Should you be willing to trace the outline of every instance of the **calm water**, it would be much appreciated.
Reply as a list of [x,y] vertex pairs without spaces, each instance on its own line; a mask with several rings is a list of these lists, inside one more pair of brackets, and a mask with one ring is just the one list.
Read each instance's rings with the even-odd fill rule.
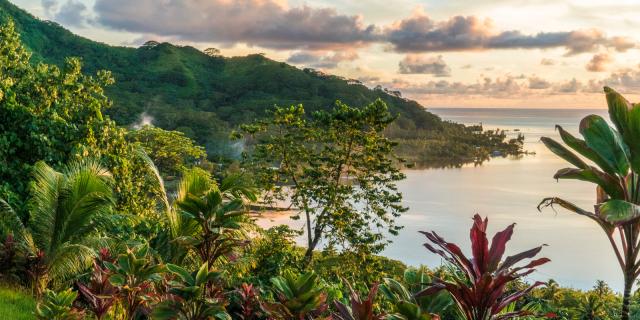
[[[398,220],[405,227],[383,254],[411,265],[437,266],[443,261],[422,247],[425,239],[418,230],[434,230],[448,240],[460,244],[468,253],[471,218],[475,212],[490,218],[489,236],[513,222],[517,223],[516,229],[506,253],[511,254],[543,244],[547,244],[540,256],[545,256],[553,260],[530,276],[529,280],[545,280],[552,278],[565,286],[587,289],[593,286],[596,280],[604,280],[617,290],[623,288],[618,264],[604,234],[592,221],[559,209],[557,213],[549,208],[540,213],[535,208],[544,196],[559,196],[587,209],[592,208],[595,195],[595,187],[587,183],[567,180],[556,182],[552,177],[556,170],[569,165],[546,150],[539,140],[541,136],[558,137],[553,128],[557,123],[576,135],[580,118],[593,113],[605,116],[607,110],[479,109],[430,109],[445,119],[468,124],[482,123],[487,128],[518,129],[526,135],[525,149],[537,153],[519,159],[495,158],[479,167],[469,166],[453,169],[406,170],[407,179],[398,184],[403,193],[405,205],[411,209]],[[261,223],[267,225],[284,223],[292,224],[287,217],[278,217]]]

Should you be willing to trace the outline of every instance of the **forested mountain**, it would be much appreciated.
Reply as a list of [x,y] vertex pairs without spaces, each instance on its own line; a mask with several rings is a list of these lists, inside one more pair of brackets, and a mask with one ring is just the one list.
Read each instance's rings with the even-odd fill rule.
[[180,131],[204,146],[211,157],[236,155],[237,151],[228,140],[229,130],[242,123],[247,123],[263,117],[274,105],[286,106],[303,103],[307,112],[332,107],[337,100],[359,108],[381,98],[399,118],[387,131],[388,136],[397,139],[404,147],[399,151],[411,160],[426,165],[446,166],[455,165],[486,159],[493,151],[500,150],[504,154],[517,154],[522,151],[521,141],[507,142],[502,132],[481,133],[476,126],[469,127],[441,120],[415,101],[403,98],[399,93],[380,88],[370,89],[357,81],[323,73],[312,69],[302,69],[255,54],[241,57],[222,57],[214,50],[203,52],[191,47],[150,41],[138,48],[111,46],[75,35],[54,22],[43,21],[5,0],[0,0],[0,23],[10,19],[14,21],[24,44],[32,51],[32,63],[42,62],[63,65],[67,57],[78,57],[83,60],[83,72],[93,74],[100,70],[111,70],[115,79],[115,84],[107,88],[107,94],[114,104],[106,113],[120,125],[129,126],[146,116],[163,129]]
[[101,69],[111,70],[117,82],[107,90],[114,103],[108,114],[121,125],[128,125],[138,121],[143,111],[153,117],[155,124],[166,129],[182,131],[210,149],[220,146],[212,145],[229,127],[261,117],[268,108],[278,105],[304,104],[307,110],[330,107],[338,99],[350,105],[361,106],[380,98],[385,101],[393,112],[400,114],[411,128],[434,128],[442,123],[437,116],[427,112],[417,102],[405,99],[380,89],[372,90],[356,81],[326,74],[310,69],[300,69],[285,63],[275,61],[258,54],[241,57],[226,57],[206,54],[192,47],[150,42],[138,48],[116,47],[93,41],[75,35],[54,22],[40,20],[5,0],[0,0],[0,20],[13,19],[24,43],[33,53],[33,60],[62,65],[66,57],[74,56],[82,58],[85,72],[93,73]]

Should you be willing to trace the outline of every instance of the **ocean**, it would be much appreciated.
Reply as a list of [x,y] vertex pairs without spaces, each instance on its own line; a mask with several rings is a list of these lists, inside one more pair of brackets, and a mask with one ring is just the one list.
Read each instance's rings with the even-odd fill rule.
[[[474,213],[489,217],[489,237],[512,223],[516,223],[515,232],[507,248],[507,256],[543,244],[547,245],[538,257],[549,257],[551,262],[541,267],[526,279],[545,281],[552,278],[564,286],[588,290],[595,285],[596,280],[604,280],[617,291],[622,290],[622,275],[609,243],[601,229],[592,221],[559,208],[555,212],[551,207],[540,212],[535,208],[544,197],[557,196],[573,202],[586,209],[592,209],[595,197],[595,186],[581,181],[555,181],[552,177],[557,170],[570,165],[549,152],[539,140],[541,136],[558,137],[554,129],[557,123],[577,136],[579,121],[588,114],[598,114],[606,117],[606,109],[542,109],[444,108],[428,110],[447,120],[468,124],[482,123],[485,129],[505,129],[514,135],[519,132],[525,134],[525,149],[534,153],[520,158],[493,158],[479,166],[469,165],[459,168],[406,170],[407,179],[399,183],[399,188],[404,197],[404,203],[410,210],[397,220],[404,228],[382,254],[414,266],[423,265],[434,267],[444,262],[424,248],[425,237],[417,232],[434,230],[448,241],[457,243],[469,254],[469,232]],[[283,223],[296,226],[287,216],[279,216],[260,223],[265,226]]]

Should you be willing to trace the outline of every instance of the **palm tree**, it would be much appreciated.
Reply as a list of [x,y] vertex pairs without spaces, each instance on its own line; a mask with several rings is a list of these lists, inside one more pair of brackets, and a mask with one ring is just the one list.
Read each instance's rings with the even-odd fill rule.
[[602,300],[597,295],[593,293],[588,293],[581,301],[576,309],[578,320],[602,320],[607,318],[606,313],[605,306]]
[[167,227],[167,231],[161,234],[155,241],[155,246],[166,262],[181,264],[187,256],[190,251],[195,252],[202,264],[206,262],[213,265],[218,258],[230,253],[241,244],[244,238],[244,230],[248,220],[243,204],[247,201],[256,201],[255,190],[250,181],[241,175],[231,175],[222,180],[219,186],[204,170],[193,169],[184,173],[173,202],[170,206],[166,193],[159,193],[163,203],[167,204],[164,217],[164,222]]
[[3,229],[15,236],[29,257],[29,272],[35,293],[39,296],[44,288],[48,287],[50,283],[58,284],[90,266],[95,255],[92,245],[99,239],[96,235],[99,225],[99,218],[111,211],[114,202],[112,191],[112,178],[110,173],[95,160],[72,162],[59,173],[43,162],[36,163],[34,167],[34,179],[31,191],[32,196],[28,204],[29,219],[26,224],[22,223],[15,211],[4,201],[0,199],[0,222]]
[[556,204],[596,222],[605,233],[613,249],[624,276],[624,289],[621,319],[628,320],[631,291],[634,281],[640,274],[640,263],[639,258],[640,249],[640,104],[632,104],[611,88],[605,87],[610,119],[616,128],[612,128],[601,116],[589,115],[580,122],[580,132],[584,140],[576,138],[567,132],[560,126],[556,126],[563,141],[569,148],[547,137],[543,137],[542,141],[551,151],[576,167],[561,169],[554,175],[555,179],[576,179],[596,184],[596,204],[593,212],[582,209],[570,202],[556,197],[546,198],[540,203],[539,208]]
[[560,288],[558,283],[555,280],[551,279],[547,281],[547,282],[542,290],[544,299],[549,301],[550,302],[556,302],[557,299],[560,292],[559,293]]

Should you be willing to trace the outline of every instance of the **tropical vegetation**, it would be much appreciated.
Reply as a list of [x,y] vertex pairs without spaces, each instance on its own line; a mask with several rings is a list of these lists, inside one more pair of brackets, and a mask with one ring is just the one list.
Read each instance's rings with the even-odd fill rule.
[[554,179],[576,179],[596,184],[596,197],[593,212],[585,210],[566,200],[554,197],[544,199],[540,206],[552,206],[556,204],[566,209],[595,221],[602,229],[610,242],[623,274],[624,286],[622,308],[622,319],[630,319],[631,288],[640,274],[640,262],[638,255],[640,248],[639,238],[640,232],[640,105],[630,103],[621,95],[611,88],[605,87],[610,119],[614,126],[610,126],[604,118],[596,115],[588,115],[580,122],[580,133],[584,139],[576,138],[558,125],[557,128],[563,141],[569,148],[549,138],[541,139],[551,151],[576,167],[561,169],[554,175]]
[[[217,56],[215,50],[199,51],[152,42],[139,49],[113,48],[71,35],[56,25],[36,20],[1,0],[0,17],[16,19],[0,26],[0,315],[16,319],[322,319],[363,320],[459,319],[476,320],[527,319],[640,319],[640,293],[631,291],[638,274],[638,211],[640,106],[629,103],[612,89],[605,88],[613,127],[600,117],[588,116],[581,126],[582,141],[559,128],[565,146],[545,137],[543,141],[550,149],[577,168],[561,169],[555,177],[585,180],[597,184],[596,212],[585,211],[560,198],[546,198],[542,205],[559,205],[597,221],[611,242],[624,275],[626,289],[620,296],[600,280],[588,291],[562,288],[555,281],[527,283],[524,278],[549,259],[532,259],[542,250],[541,246],[516,254],[507,253],[506,245],[515,230],[512,224],[496,234],[490,244],[487,235],[488,219],[473,216],[470,256],[435,232],[426,232],[426,250],[444,259],[438,268],[412,267],[378,255],[402,228],[394,220],[406,211],[396,184],[404,178],[401,168],[405,160],[397,153],[407,140],[418,141],[407,132],[413,130],[439,155],[478,159],[498,149],[509,155],[521,152],[522,136],[506,141],[506,132],[491,132],[442,121],[413,103],[381,88],[373,90],[309,70],[301,71],[259,56],[229,59]],[[127,90],[142,80],[135,77],[116,83],[115,89],[105,89],[123,76],[138,54],[155,57],[153,78],[175,82],[160,95],[156,110],[140,103],[156,90],[151,81],[140,86],[138,95]],[[190,78],[168,58],[188,53],[196,62],[225,69],[225,79],[237,87],[216,87],[220,90],[203,95],[199,73]],[[305,224],[306,243],[294,240],[302,234],[284,225],[263,230],[255,222],[256,210],[291,209]],[[298,78],[302,87],[311,84],[316,94],[294,99],[279,99],[284,84],[258,80],[261,85],[275,84],[276,88],[261,89],[248,74],[265,77],[274,73]],[[79,51],[93,77],[85,73],[80,59],[66,59],[66,46],[44,50],[44,36],[94,48],[91,53]],[[236,161],[216,159],[221,149],[214,142],[242,122],[233,137],[244,148]],[[166,125],[126,127],[144,110]],[[253,106],[255,113],[230,112],[241,103]],[[463,151],[444,154],[448,142],[460,145]],[[294,106],[263,109],[265,100]],[[97,70],[110,60],[115,73]],[[184,111],[173,108],[178,103],[186,105]],[[433,153],[420,155],[431,162]],[[24,33],[25,48],[17,30]]]

